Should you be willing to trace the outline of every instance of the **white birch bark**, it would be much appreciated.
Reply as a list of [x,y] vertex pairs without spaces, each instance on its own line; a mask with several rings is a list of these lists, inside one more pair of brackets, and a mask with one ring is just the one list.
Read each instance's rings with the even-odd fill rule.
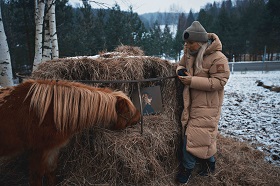
[[34,0],[34,9],[35,7],[34,15],[34,19],[35,25],[37,25],[37,21],[36,17],[38,16],[36,16],[38,13],[38,0]]
[[47,8],[47,12],[45,16],[44,23],[44,34],[43,49],[42,62],[49,60],[51,60],[51,41],[50,32],[49,21],[50,9],[49,2],[48,0]]
[[33,65],[33,71],[37,69],[37,66],[41,63],[42,59],[42,43],[43,27],[44,13],[45,5],[45,1],[43,0],[39,0],[38,10],[34,11],[36,12],[35,19],[36,26],[35,41],[35,53]]
[[7,38],[5,33],[4,28],[2,17],[1,6],[1,0],[0,2],[0,87],[13,86],[13,79],[12,70],[11,61],[8,44],[7,42]]
[[50,34],[51,38],[52,54],[52,58],[55,59],[59,57],[58,39],[57,37],[56,26],[55,7],[55,1],[57,0],[48,0],[48,5],[50,8],[49,20]]

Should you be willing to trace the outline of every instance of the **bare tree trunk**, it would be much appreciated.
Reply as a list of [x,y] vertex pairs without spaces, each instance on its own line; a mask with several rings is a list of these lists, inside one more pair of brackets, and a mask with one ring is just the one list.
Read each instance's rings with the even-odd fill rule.
[[0,3],[0,87],[11,86],[13,86],[13,77],[12,70],[11,61],[7,39],[5,32],[3,23],[2,19],[1,4],[1,0]]
[[49,2],[48,0],[47,8],[47,12],[45,16],[44,23],[44,34],[43,49],[42,62],[49,60],[51,60],[51,42],[50,29],[49,24],[50,8]]
[[[46,4],[44,0],[40,0],[39,6],[36,10],[36,18],[35,22],[36,24],[35,53],[33,68],[33,72],[41,62],[49,60],[55,58],[59,58],[57,36],[56,30],[55,9],[55,0],[47,0],[47,12],[44,21],[44,12]],[[44,29],[44,40],[42,39],[43,37],[43,27]]]
[[[35,35],[35,53],[33,65],[33,71],[36,70],[37,66],[41,63],[42,59],[42,43],[43,27],[44,13],[45,5],[45,1],[43,0],[39,0],[39,4],[37,8],[36,6],[35,15],[36,32]],[[38,0],[34,0],[36,1]]]
[[50,34],[51,38],[52,52],[52,58],[55,59],[59,57],[58,38],[57,40],[56,24],[55,9],[55,1],[57,0],[48,0],[48,5],[50,8],[49,20]]

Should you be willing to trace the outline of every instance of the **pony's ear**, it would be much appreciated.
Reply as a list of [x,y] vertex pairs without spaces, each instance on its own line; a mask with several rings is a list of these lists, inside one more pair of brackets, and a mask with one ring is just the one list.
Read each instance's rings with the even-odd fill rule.
[[117,111],[121,111],[125,110],[125,109],[127,106],[126,100],[122,97],[117,96],[116,109]]
[[126,101],[123,97],[117,96],[117,99],[115,107],[116,107],[116,111],[118,115],[118,120],[116,124],[115,124],[113,129],[116,130],[124,129],[126,126],[128,121],[126,119],[123,115],[127,112],[128,112],[128,109]]

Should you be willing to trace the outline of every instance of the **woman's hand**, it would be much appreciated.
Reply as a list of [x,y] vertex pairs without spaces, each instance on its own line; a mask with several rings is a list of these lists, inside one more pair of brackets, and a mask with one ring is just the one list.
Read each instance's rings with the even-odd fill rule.
[[186,76],[178,76],[178,77],[184,85],[190,85],[191,83],[191,81],[192,77],[190,73],[186,72],[185,71]]

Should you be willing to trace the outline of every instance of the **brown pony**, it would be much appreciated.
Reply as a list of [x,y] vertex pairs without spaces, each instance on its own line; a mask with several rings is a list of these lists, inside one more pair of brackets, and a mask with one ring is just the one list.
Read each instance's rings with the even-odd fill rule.
[[57,164],[59,150],[68,143],[69,139],[76,133],[83,129],[98,126],[110,129],[122,129],[138,122],[140,118],[140,113],[135,107],[128,97],[122,91],[113,91],[107,88],[97,88],[78,83],[63,81],[39,80],[28,80],[18,86],[5,88],[0,89],[0,156],[9,156],[28,151],[29,159],[29,179],[30,185],[42,186],[42,178],[46,178],[48,185],[55,185],[55,171]]

